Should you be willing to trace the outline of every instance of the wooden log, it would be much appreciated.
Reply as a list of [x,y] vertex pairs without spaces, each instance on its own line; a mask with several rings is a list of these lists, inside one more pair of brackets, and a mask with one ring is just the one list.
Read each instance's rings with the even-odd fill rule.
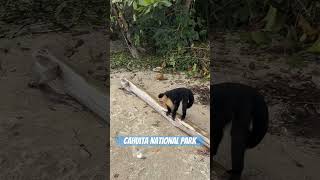
[[[62,60],[57,58],[46,49],[41,49],[34,52],[33,57],[35,60],[34,70],[35,78],[36,83],[41,84],[45,83],[55,90],[60,89],[59,85],[62,85],[64,91],[76,99],[108,123],[108,113],[109,107],[107,93],[106,88],[104,88],[92,79],[85,78],[75,67]],[[56,68],[58,66],[59,70],[58,72]]]
[[33,80],[35,84],[36,85],[47,84],[53,81],[58,78],[59,74],[59,64],[56,63],[50,60],[51,59],[38,58],[34,63],[32,69]]
[[164,117],[172,124],[184,132],[192,136],[198,136],[202,137],[203,141],[203,144],[208,148],[210,148],[210,141],[208,133],[203,130],[190,121],[181,121],[180,117],[177,116],[175,120],[172,119],[171,116],[167,116],[166,113],[167,109],[162,106],[150,95],[136,86],[131,82],[124,78],[121,81],[122,87],[128,91],[133,93],[139,97]]

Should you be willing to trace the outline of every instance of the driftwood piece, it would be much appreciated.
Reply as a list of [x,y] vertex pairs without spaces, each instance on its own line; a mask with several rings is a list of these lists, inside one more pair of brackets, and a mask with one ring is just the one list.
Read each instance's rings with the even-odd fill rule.
[[70,95],[76,99],[82,104],[84,105],[99,116],[104,120],[109,123],[107,113],[109,108],[107,96],[107,91],[102,88],[96,83],[92,80],[90,80],[81,75],[74,67],[61,59],[57,58],[53,55],[46,49],[41,49],[34,52],[32,57],[36,60],[33,68],[34,78],[35,84],[45,84],[49,85],[52,89],[61,91],[61,85],[65,93]]
[[164,117],[172,124],[184,132],[190,135],[195,136],[200,136],[202,137],[204,142],[203,143],[206,147],[210,148],[210,139],[208,138],[209,134],[191,122],[189,121],[181,121],[179,116],[176,117],[175,121],[169,116],[166,115],[166,109],[159,104],[155,99],[145,92],[126,79],[121,79],[121,83],[124,89],[135,94],[153,108]]
[[60,70],[59,67],[58,63],[56,63],[50,60],[51,59],[38,58],[33,65],[32,69],[33,75],[33,80],[35,84],[40,84],[38,85],[50,83],[51,82],[58,78],[60,72],[58,71]]

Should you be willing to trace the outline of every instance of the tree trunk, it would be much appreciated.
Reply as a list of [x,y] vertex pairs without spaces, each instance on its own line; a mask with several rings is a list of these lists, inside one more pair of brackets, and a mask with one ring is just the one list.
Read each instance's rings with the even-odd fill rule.
[[137,49],[134,45],[129,32],[129,26],[123,15],[120,13],[119,9],[116,4],[112,4],[111,8],[112,12],[112,13],[117,19],[117,21],[119,25],[121,32],[126,42],[127,46],[128,47],[130,52],[134,59],[135,58],[139,58],[139,54]]

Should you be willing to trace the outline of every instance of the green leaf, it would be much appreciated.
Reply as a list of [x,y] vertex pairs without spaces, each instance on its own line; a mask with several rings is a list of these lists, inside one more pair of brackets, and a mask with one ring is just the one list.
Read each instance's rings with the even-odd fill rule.
[[133,14],[133,21],[136,21],[137,19],[136,14]]
[[199,34],[198,33],[194,33],[194,40],[199,40]]
[[194,64],[192,68],[193,73],[194,72],[197,71],[197,64]]
[[264,19],[266,22],[265,29],[269,31],[272,31],[274,26],[276,23],[277,13],[277,9],[270,5],[268,12],[265,18]]
[[164,1],[161,2],[165,5],[163,6],[169,7],[173,4],[169,1],[164,0]]
[[54,15],[57,21],[59,21],[59,17],[60,13],[64,10],[63,9],[67,7],[67,2],[65,1],[63,2],[57,7],[55,11],[55,15]]
[[199,33],[200,36],[207,35],[207,30],[201,30]]
[[133,3],[133,9],[136,10],[137,10],[138,6],[135,0]]
[[257,44],[263,44],[267,42],[268,40],[268,38],[265,32],[257,31],[255,32],[251,32],[251,36],[253,41]]
[[130,0],[128,3],[128,6],[131,6],[135,1],[134,0]]
[[299,41],[302,42],[306,40],[307,38],[307,34],[306,33],[302,33],[304,34],[300,37]]
[[320,53],[320,36],[317,41],[309,48],[306,50],[309,52],[316,53]]
[[153,4],[153,7],[157,7],[159,3],[160,2],[157,2]]
[[148,6],[148,5],[147,1],[149,0],[139,0],[138,3],[138,5],[143,6]]
[[152,7],[150,5],[145,12],[144,13],[144,14],[148,14],[151,10]]
[[123,1],[121,0],[112,0],[112,3],[121,3]]

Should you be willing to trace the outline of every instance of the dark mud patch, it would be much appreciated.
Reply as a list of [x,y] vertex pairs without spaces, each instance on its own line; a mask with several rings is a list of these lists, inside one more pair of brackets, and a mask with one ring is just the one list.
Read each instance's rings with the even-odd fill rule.
[[282,104],[283,110],[277,118],[279,122],[275,123],[271,123],[270,131],[274,134],[278,134],[282,132],[284,128],[294,135],[309,138],[315,138],[320,139],[320,91],[312,81],[310,76],[305,75],[301,74],[293,74],[286,76],[275,75],[271,75],[264,81],[260,82],[256,87],[266,96],[266,100],[269,105]]
[[200,104],[205,105],[209,105],[210,99],[210,90],[207,86],[203,85],[199,86],[201,85],[194,85],[196,86],[188,87],[191,89],[195,96],[197,102],[198,101]]

